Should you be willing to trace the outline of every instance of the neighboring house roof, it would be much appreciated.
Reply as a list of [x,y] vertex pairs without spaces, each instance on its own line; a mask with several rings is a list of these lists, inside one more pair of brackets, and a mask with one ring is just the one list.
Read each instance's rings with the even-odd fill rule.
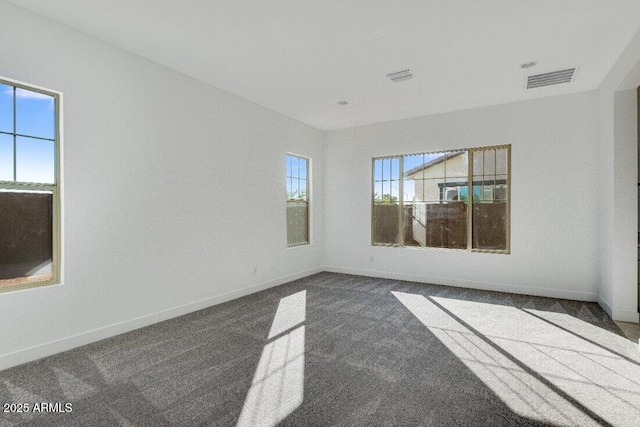
[[461,151],[457,152],[452,152],[445,155],[437,158],[418,166],[411,169],[404,174],[405,177],[408,177],[416,173],[429,168],[442,162],[448,159],[450,159],[465,153],[465,151]]

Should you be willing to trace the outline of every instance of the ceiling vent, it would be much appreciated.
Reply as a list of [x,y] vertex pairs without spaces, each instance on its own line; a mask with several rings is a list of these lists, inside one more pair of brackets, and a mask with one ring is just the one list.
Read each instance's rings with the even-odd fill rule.
[[410,69],[405,69],[407,70],[404,70],[388,74],[387,75],[386,77],[390,79],[391,81],[395,83],[407,80],[412,79],[414,76]]
[[547,86],[573,82],[577,68],[577,67],[571,68],[545,73],[528,76],[526,82],[526,89],[532,89]]

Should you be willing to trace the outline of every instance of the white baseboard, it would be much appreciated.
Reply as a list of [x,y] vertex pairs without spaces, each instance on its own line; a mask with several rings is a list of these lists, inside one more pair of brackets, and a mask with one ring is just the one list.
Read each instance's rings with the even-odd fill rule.
[[268,281],[197,301],[108,326],[0,356],[0,371],[15,366],[75,348],[183,315],[222,303],[324,271],[372,277],[460,287],[547,297],[587,301],[597,301],[604,310],[612,319],[617,320],[638,323],[640,314],[630,311],[612,310],[610,304],[600,295],[592,293],[494,283],[414,275],[381,271],[357,269],[334,266],[325,266],[311,269]]
[[600,295],[599,293],[597,302],[601,307],[609,316],[609,317],[613,318],[613,311],[611,307],[611,306],[601,294]]
[[544,288],[521,286],[507,284],[475,281],[416,275],[381,271],[357,269],[334,266],[325,266],[324,271],[388,279],[409,281],[466,288],[503,292],[546,297],[576,300],[594,302],[598,300],[598,295],[594,293]]
[[634,323],[639,323],[640,319],[640,314],[636,311],[616,310],[612,309],[610,304],[602,295],[598,295],[598,303],[609,316],[612,320],[619,321],[629,322]]
[[631,311],[617,310],[613,310],[613,314],[611,317],[613,320],[634,323],[639,323],[640,319],[640,314],[637,312]]
[[75,348],[147,326],[219,304],[273,287],[295,280],[303,278],[323,271],[322,267],[318,267],[287,276],[243,288],[197,301],[136,318],[47,343],[0,356],[0,371],[12,367]]

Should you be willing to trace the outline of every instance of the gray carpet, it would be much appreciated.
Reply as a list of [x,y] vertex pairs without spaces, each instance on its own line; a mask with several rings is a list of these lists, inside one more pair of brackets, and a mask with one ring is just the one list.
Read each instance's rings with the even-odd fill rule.
[[387,425],[392,426],[431,425],[437,426],[538,425],[640,425],[640,352],[596,304],[329,273],[323,273],[15,368],[0,372],[0,403],[72,403],[72,413],[0,413],[0,426],[25,425],[68,426],[256,425],[327,426]]

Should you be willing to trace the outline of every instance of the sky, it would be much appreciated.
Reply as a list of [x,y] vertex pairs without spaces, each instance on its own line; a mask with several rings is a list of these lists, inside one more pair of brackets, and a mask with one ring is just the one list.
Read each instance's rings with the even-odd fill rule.
[[[16,159],[16,181],[34,183],[54,183],[54,165],[55,105],[53,97],[36,92],[18,88],[15,91],[16,110],[13,107],[14,87],[4,84],[0,84],[0,132],[16,133],[22,136],[15,137],[15,153],[14,149],[14,135],[0,134],[0,181],[14,181],[14,154]],[[43,140],[38,138],[47,138],[51,140]],[[14,113],[15,117],[15,131],[14,128]]]
[[296,156],[287,154],[285,159],[286,169],[286,193],[288,198],[295,199],[302,198],[305,196],[307,185],[306,181],[308,165],[308,159],[300,158]]
[[[374,193],[381,195],[389,194],[399,199],[399,158],[390,158],[386,159],[375,159],[374,164]],[[431,153],[425,154],[407,155],[403,156],[403,167],[405,172],[423,164],[445,155],[445,153]],[[404,199],[406,201],[414,200],[415,194],[415,181],[411,180],[405,180],[403,185]]]
[[[453,152],[435,152],[437,153],[415,154],[406,155],[395,157],[374,159],[374,194],[378,197],[389,194],[399,200],[400,178],[400,157],[403,161],[403,168],[405,173],[412,169],[442,157]],[[484,179],[486,183],[487,179],[491,182],[485,185],[494,185],[494,180],[507,179],[507,149],[490,149],[479,151],[474,154],[474,161],[473,170],[475,183]],[[416,200],[422,200],[422,195],[416,198],[415,189],[415,179],[403,179],[403,201],[408,202]],[[453,176],[444,177],[437,179],[438,183],[442,183],[444,179],[450,183],[454,182],[466,181],[466,172],[464,178]],[[481,187],[474,185],[474,195],[481,195]],[[434,185],[427,180],[424,186]]]

